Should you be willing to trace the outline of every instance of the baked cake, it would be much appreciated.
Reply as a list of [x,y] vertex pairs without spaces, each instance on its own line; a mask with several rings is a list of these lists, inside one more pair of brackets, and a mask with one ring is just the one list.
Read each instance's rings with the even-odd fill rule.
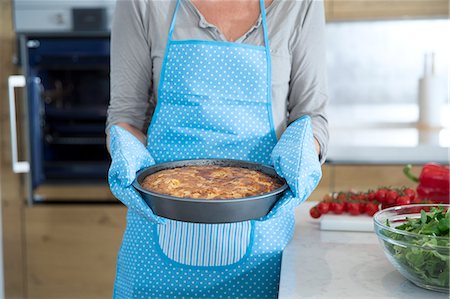
[[227,167],[207,165],[205,166],[189,166],[171,169],[162,170],[146,177],[141,184],[143,188],[153,192],[182,198],[205,199],[225,199],[242,198],[259,195],[270,192],[281,187],[283,184],[278,178],[274,178],[259,171],[236,167]]

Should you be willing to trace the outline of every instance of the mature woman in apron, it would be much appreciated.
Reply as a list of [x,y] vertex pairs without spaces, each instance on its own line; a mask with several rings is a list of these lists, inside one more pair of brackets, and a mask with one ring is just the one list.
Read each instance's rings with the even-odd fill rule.
[[[170,25],[167,29],[167,40],[159,77],[156,98],[156,105],[148,128],[146,147],[132,126],[122,125],[126,130],[111,121],[108,129],[112,162],[109,177],[112,193],[128,207],[127,226],[118,258],[114,298],[277,298],[282,252],[292,236],[294,224],[294,208],[308,197],[316,186],[321,177],[318,147],[318,138],[314,133],[310,115],[304,115],[291,122],[278,139],[273,116],[273,66],[265,1],[259,0],[262,45],[194,38],[174,39],[174,31],[178,30],[177,19],[184,11],[187,0],[177,0],[170,15]],[[260,219],[236,223],[220,224],[199,224],[176,221],[156,216],[131,186],[137,171],[156,163],[197,158],[224,158],[245,160],[273,165],[279,175],[285,178],[290,188],[267,216]]]

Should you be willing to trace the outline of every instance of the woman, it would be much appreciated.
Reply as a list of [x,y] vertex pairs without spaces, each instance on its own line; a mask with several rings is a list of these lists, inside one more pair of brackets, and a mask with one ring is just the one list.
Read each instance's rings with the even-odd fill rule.
[[[323,3],[316,1],[255,1],[251,0],[233,1],[206,0],[140,1],[118,0],[112,30],[111,63],[111,102],[108,112],[107,132],[112,132],[111,150],[113,161],[110,172],[110,181],[113,193],[129,207],[127,230],[119,256],[115,292],[116,298],[185,297],[277,297],[281,252],[291,237],[293,225],[293,206],[306,198],[320,179],[315,170],[311,172],[314,178],[306,189],[290,184],[292,192],[286,195],[281,208],[262,220],[225,225],[199,225],[159,219],[142,207],[134,209],[140,200],[122,181],[124,168],[131,174],[148,163],[197,158],[228,158],[250,160],[266,164],[275,163],[278,174],[291,167],[284,167],[292,155],[299,155],[288,150],[309,153],[314,150],[312,134],[310,143],[299,144],[308,127],[301,118],[308,115],[311,119],[316,155],[300,154],[301,159],[312,157],[304,168],[309,170],[325,158],[328,138],[327,122],[324,111],[327,102],[326,89]],[[148,152],[136,155],[141,149],[116,128],[115,124],[125,129],[146,145]],[[202,247],[191,245],[203,242],[202,236],[215,240]],[[176,249],[166,244],[175,244],[179,240],[185,248]],[[149,153],[148,160],[136,166],[137,160]],[[231,243],[239,247],[228,250],[224,244]],[[134,159],[126,159],[130,152]],[[284,175],[289,183],[291,175]],[[148,140],[145,133],[148,126]]]

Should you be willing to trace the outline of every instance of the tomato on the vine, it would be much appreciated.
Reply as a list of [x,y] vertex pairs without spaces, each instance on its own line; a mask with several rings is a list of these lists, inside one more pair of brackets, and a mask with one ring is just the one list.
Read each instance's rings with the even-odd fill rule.
[[318,209],[321,214],[327,214],[329,211],[330,207],[330,203],[326,202],[320,202],[317,206]]
[[351,202],[347,204],[348,213],[355,216],[360,214],[360,204],[356,202]]
[[365,213],[367,204],[367,202],[363,201],[359,203],[359,209],[361,214]]
[[366,201],[367,199],[367,195],[363,193],[360,193],[357,198],[359,201]]
[[377,211],[378,213],[379,207],[379,205],[372,202],[366,204],[366,214],[370,216],[373,216]]
[[404,194],[409,197],[409,198],[412,202],[416,197],[416,193],[413,189],[409,188],[407,188],[403,190]]
[[320,211],[318,209],[316,205],[315,207],[314,207],[310,209],[310,213],[311,217],[316,219],[320,217],[321,215]]
[[407,196],[402,196],[398,197],[396,201],[396,205],[409,205],[411,202],[410,198]]
[[372,217],[378,210],[400,205],[407,205],[413,203],[425,203],[430,202],[426,199],[419,197],[414,189],[405,186],[401,187],[380,187],[376,190],[370,189],[365,192],[361,192],[350,190],[346,192],[342,191],[329,193],[324,196],[322,201],[309,211],[313,218],[319,218],[320,216],[331,212],[335,214],[339,214],[348,213],[352,215],[366,214]]
[[348,207],[350,203],[349,201],[345,201],[341,203],[343,204],[343,210],[344,212],[348,212]]
[[399,193],[397,191],[393,190],[388,190],[386,194],[386,198],[385,202],[390,205],[391,205],[395,204],[398,197],[399,197]]
[[344,204],[340,202],[333,202],[330,204],[330,208],[333,213],[338,214],[342,214],[344,211]]
[[343,201],[347,199],[347,195],[345,193],[341,192],[337,195],[337,200],[339,201]]
[[378,189],[375,194],[375,198],[380,202],[385,202],[387,191],[386,189]]

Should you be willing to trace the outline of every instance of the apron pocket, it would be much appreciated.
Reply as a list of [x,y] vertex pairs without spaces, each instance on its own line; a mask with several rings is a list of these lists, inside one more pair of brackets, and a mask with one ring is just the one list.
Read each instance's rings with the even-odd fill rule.
[[204,224],[181,222],[168,219],[166,225],[158,225],[156,231],[159,246],[163,254],[167,256],[170,260],[186,265],[193,266],[225,266],[233,264],[240,261],[250,249],[252,241],[253,226],[250,221],[236,223],[218,224]]

